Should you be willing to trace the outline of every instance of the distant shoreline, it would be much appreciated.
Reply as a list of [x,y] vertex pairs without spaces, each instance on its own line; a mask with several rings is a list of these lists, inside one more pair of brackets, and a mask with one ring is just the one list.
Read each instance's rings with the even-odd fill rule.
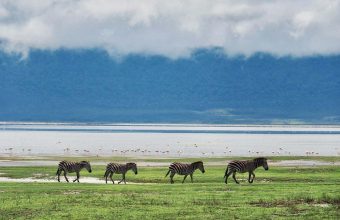
[[[172,161],[190,162],[200,160],[204,161],[206,165],[215,166],[224,166],[229,162],[236,159],[247,160],[254,158],[255,157],[241,157],[211,158],[181,158],[177,157],[161,158],[156,158],[151,156],[121,157],[102,157],[70,156],[52,156],[43,155],[39,156],[22,156],[20,157],[0,156],[0,167],[4,167],[39,166],[55,166],[59,161],[64,160],[75,161],[86,160],[91,161],[91,165],[105,165],[109,162],[118,162],[122,163],[132,161],[137,162],[139,166],[146,167],[167,167]],[[300,167],[323,166],[340,166],[340,157],[331,157],[327,156],[311,157],[291,156],[289,157],[269,157],[269,159],[271,166],[288,167]]]
[[339,127],[340,129],[340,124],[314,123],[268,123],[244,123],[246,124],[240,123],[241,124],[233,123],[176,123],[141,123],[109,122],[82,122],[74,121],[76,122],[48,121],[0,121],[0,126],[3,125],[71,125],[94,126],[98,125],[103,126],[132,126],[130,125],[139,126],[181,126],[186,127],[190,126],[203,127],[274,127],[278,126],[287,127],[295,126],[300,127]]
[[195,133],[236,134],[315,134],[340,134],[340,126],[332,125],[247,125],[225,124],[221,125],[213,124],[119,124],[102,124],[98,123],[94,124],[88,123],[59,123],[37,122],[32,123],[26,122],[0,122],[0,131],[57,131],[78,132],[123,133],[127,132],[132,133]]

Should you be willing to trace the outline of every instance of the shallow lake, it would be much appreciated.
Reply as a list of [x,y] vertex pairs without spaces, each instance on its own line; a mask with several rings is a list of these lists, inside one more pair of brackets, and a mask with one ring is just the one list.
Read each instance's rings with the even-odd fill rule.
[[73,155],[130,156],[187,157],[245,156],[268,155],[290,155],[333,156],[340,155],[340,126],[318,126],[296,125],[279,126],[271,125],[183,125],[163,124],[159,125],[149,124],[71,124],[43,123],[0,123],[0,155],[9,155],[13,156],[20,155]]

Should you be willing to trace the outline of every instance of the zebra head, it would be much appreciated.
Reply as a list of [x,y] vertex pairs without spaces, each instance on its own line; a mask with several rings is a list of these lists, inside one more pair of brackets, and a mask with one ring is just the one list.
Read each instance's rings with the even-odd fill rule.
[[262,157],[260,158],[256,158],[255,161],[257,162],[258,166],[263,166],[264,169],[267,170],[269,169],[267,161],[267,158]]
[[90,162],[86,161],[81,161],[80,163],[90,174],[92,171],[91,167]]
[[136,163],[127,163],[126,166],[130,169],[136,174],[138,173],[137,168],[137,167]]
[[206,173],[205,172],[204,166],[202,161],[198,161],[193,163],[192,163],[195,169],[199,169],[202,173]]

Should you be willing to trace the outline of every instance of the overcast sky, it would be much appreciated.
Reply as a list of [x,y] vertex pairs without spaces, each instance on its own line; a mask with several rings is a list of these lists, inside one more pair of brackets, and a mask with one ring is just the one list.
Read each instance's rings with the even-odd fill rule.
[[6,0],[0,0],[0,47],[2,51],[20,53],[24,55],[29,55],[30,49],[42,49],[53,50],[62,48],[73,49],[82,49],[101,48],[113,55],[126,55],[131,53],[157,55],[162,55],[172,58],[187,57],[194,49],[220,47],[229,55],[251,55],[256,52],[264,52],[280,56],[290,55],[295,56],[326,55],[340,54],[340,1],[334,0],[284,0],[270,1],[266,0],[232,1],[204,0],[173,0],[169,1],[149,0]]

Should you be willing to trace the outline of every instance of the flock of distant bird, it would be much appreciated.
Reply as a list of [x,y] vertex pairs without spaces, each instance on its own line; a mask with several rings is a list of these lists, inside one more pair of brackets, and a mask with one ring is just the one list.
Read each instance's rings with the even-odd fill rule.
[[[119,150],[115,148],[111,150],[112,154],[121,154],[119,155],[136,154],[149,155],[153,154],[162,155],[170,155],[170,150],[156,150],[152,151],[147,149],[137,148],[133,149],[133,148],[129,149]],[[75,149],[72,150],[71,146],[63,149],[64,154],[72,154],[72,152],[76,153],[77,154],[83,154],[87,155],[91,154],[91,151],[87,149],[81,149],[83,150]],[[293,154],[289,151],[283,150],[285,149],[281,147],[276,151],[271,151],[272,156],[291,155]],[[263,155],[266,153],[262,151],[258,151],[248,150],[248,153],[250,156],[255,155]],[[305,151],[305,155],[307,156],[311,156],[315,155],[316,156],[320,155],[319,152],[313,151]],[[103,148],[101,146],[100,148],[93,150],[92,153],[98,156],[102,154],[102,152]],[[200,153],[203,157],[208,155],[213,156],[218,155],[213,151],[209,152],[200,152]],[[232,151],[229,147],[225,147],[225,151],[223,151],[223,156],[231,155]],[[6,153],[13,154],[14,147],[10,147],[4,149]],[[32,149],[28,148],[27,149],[23,148],[21,150],[22,153],[28,152],[30,154],[32,151]],[[182,155],[184,151],[182,150],[176,150],[176,155],[180,156]],[[198,144],[194,144],[194,148],[198,148]],[[337,155],[340,155],[340,152],[338,152]],[[335,150],[339,150],[336,147]],[[60,143],[62,142],[58,142],[56,143]]]
[[[14,149],[13,147],[9,147],[11,148],[6,148],[4,149],[6,153],[7,152],[12,153]],[[30,153],[30,152],[33,150],[29,148],[27,149],[23,148],[21,149],[23,153],[24,152],[26,151]]]

